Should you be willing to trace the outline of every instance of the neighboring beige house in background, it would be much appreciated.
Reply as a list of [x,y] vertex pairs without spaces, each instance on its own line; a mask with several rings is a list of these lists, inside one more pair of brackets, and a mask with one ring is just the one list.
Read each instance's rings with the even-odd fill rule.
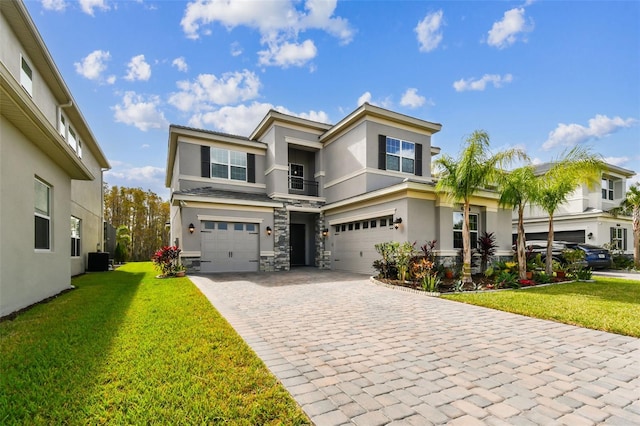
[[[626,254],[633,255],[633,233],[631,217],[621,216],[616,217],[606,212],[620,205],[627,193],[627,179],[635,176],[636,172],[613,165],[607,165],[607,171],[602,175],[601,186],[591,189],[585,185],[579,186],[554,215],[554,239],[558,241],[565,241],[585,243],[598,246],[610,243],[614,244]],[[546,240],[548,233],[549,221],[548,214],[536,206],[525,208],[525,228],[527,240]],[[541,174],[548,170],[549,164],[537,165],[536,173]],[[516,236],[517,216],[514,212],[513,221],[513,232]]]
[[[431,136],[441,130],[441,125],[394,112],[365,103],[334,125],[317,122],[272,111],[267,114],[250,136],[244,137],[173,125],[169,129],[166,186],[171,189],[171,240],[182,248],[182,261],[191,272],[256,271],[280,271],[295,266],[309,266],[371,274],[373,261],[380,258],[374,244],[388,241],[417,242],[416,248],[430,240],[437,239],[438,257],[449,263],[462,246],[462,213],[459,207],[436,192],[431,173],[432,158],[440,153],[440,149],[431,145]],[[500,225],[510,221],[511,212],[498,206],[497,192],[482,191],[473,198],[471,239],[475,242],[482,231],[495,232],[499,246],[497,255],[511,258],[511,229]]]
[[103,249],[102,172],[110,166],[66,85],[22,1],[0,1],[0,316],[4,316],[70,288],[70,277],[85,272],[88,253]]

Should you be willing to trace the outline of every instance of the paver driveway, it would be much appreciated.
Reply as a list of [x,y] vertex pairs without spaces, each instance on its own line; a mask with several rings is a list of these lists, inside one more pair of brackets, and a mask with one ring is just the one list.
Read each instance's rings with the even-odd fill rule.
[[477,424],[640,424],[640,339],[633,338],[545,321],[377,286],[363,276],[327,271],[304,270],[299,272],[194,276],[192,280],[264,361],[317,425],[448,424],[472,425]]

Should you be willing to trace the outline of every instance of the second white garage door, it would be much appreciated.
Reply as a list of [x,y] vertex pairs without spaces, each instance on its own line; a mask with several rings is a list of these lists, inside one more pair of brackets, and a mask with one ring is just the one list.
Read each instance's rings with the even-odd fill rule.
[[332,228],[333,233],[332,262],[332,269],[361,273],[371,274],[375,272],[372,265],[375,260],[380,259],[380,256],[375,249],[376,244],[384,242],[393,241],[395,234],[391,217],[386,217],[382,218],[372,219],[333,225]]
[[259,271],[259,233],[258,224],[204,221],[202,225],[201,236],[201,272],[240,272]]

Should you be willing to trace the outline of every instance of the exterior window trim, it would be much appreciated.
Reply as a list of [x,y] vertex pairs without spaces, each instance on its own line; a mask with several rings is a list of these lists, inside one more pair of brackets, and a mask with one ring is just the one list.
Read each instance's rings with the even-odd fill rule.
[[[82,253],[81,250],[81,234],[82,220],[74,216],[71,216],[71,257],[75,258],[80,257]],[[74,226],[74,219],[75,221],[76,226]]]
[[[289,163],[288,179],[289,183],[289,189],[298,190],[304,190],[304,165],[297,163]],[[295,175],[293,173],[293,167],[299,167],[300,173]]]
[[603,177],[602,180],[602,199],[611,201],[614,200],[614,192],[615,184],[613,179],[607,177]]
[[[249,164],[248,155],[246,152],[231,150],[224,148],[211,148],[210,153],[210,177],[213,178],[230,180],[231,181],[248,182],[249,172]],[[226,177],[215,176],[214,171],[214,165],[226,166],[227,172]],[[222,152],[222,151],[226,152],[226,163],[215,161],[213,155],[216,150]],[[244,165],[235,163],[232,158],[232,153],[244,155]],[[244,179],[238,179],[233,177],[233,169],[244,169]]]
[[[20,84],[30,96],[33,96],[33,67],[28,59],[22,54],[20,56]],[[28,68],[25,70],[25,66]]]
[[[471,247],[474,248],[475,246],[473,243],[475,234],[475,238],[476,246],[478,240],[480,224],[479,226],[480,214],[475,212],[470,212],[470,228],[469,231],[470,235]],[[453,216],[454,220],[453,221],[454,228],[453,229],[453,249],[459,249],[463,248],[461,242],[460,247],[456,247],[456,234],[460,234],[459,241],[463,241],[462,234],[462,228],[456,229],[456,215],[461,215],[464,217],[463,213],[454,211]],[[471,220],[471,216],[473,216],[476,218],[475,223],[476,229],[471,229],[474,222]]]
[[[34,250],[37,252],[51,252],[52,240],[51,234],[52,226],[52,187],[42,180],[36,177],[34,183],[39,184],[46,188],[47,200],[47,212],[38,211],[35,200],[35,184],[34,187]],[[38,219],[45,219],[47,226],[46,246],[38,247]]]
[[[394,138],[389,136],[386,136],[385,152],[386,156],[386,170],[409,174],[414,175],[416,172],[416,143],[398,138]],[[388,148],[390,140],[398,141],[399,145],[399,150],[397,153],[393,152],[390,152]],[[389,157],[398,157],[398,170],[389,167]],[[413,156],[404,155],[403,145],[408,144],[412,146],[412,150]],[[404,164],[404,160],[411,160],[413,166],[411,170],[405,170]]]

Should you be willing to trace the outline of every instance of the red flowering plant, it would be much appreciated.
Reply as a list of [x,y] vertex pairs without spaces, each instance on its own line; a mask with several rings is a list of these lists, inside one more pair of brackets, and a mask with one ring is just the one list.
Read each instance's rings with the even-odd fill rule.
[[151,259],[156,267],[161,271],[163,276],[167,276],[174,275],[176,271],[180,270],[181,266],[179,264],[179,254],[182,250],[176,246],[166,246],[155,252]]

